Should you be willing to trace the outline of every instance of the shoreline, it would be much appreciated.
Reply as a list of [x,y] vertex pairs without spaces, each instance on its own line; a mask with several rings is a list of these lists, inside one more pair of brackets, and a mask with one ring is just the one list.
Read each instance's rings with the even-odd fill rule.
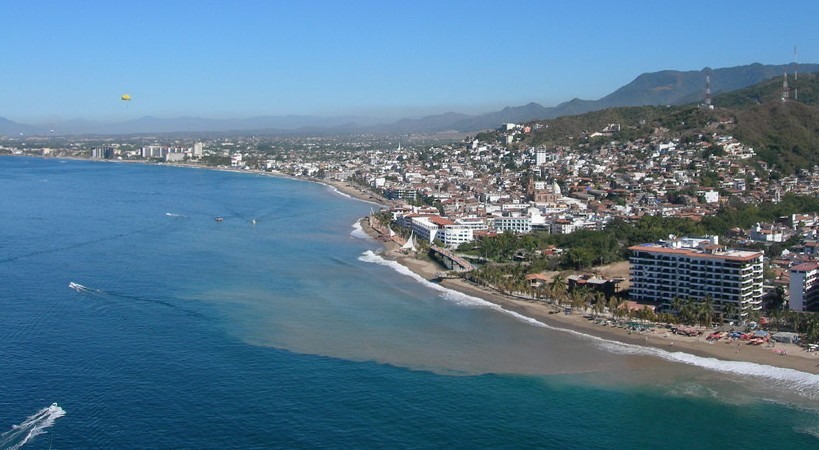
[[[458,278],[436,281],[436,274],[444,269],[436,263],[397,253],[398,245],[388,240],[385,244],[385,251],[381,256],[389,260],[396,261],[422,278],[458,292],[475,297],[536,320],[551,327],[576,332],[598,338],[641,347],[658,349],[671,353],[684,353],[704,358],[712,358],[720,361],[750,363],[784,369],[790,369],[819,376],[819,353],[809,353],[795,344],[776,343],[773,347],[766,345],[750,345],[743,341],[728,342],[723,340],[712,342],[706,341],[704,336],[691,337],[672,334],[670,330],[659,328],[652,332],[632,332],[624,328],[598,325],[584,317],[585,313],[563,314],[554,306],[543,302],[511,297]],[[360,222],[363,230],[372,238],[380,242],[379,234],[362,219]]]
[[61,156],[57,157],[38,155],[0,155],[1,156],[30,157],[36,158],[107,163],[141,164],[145,165],[169,167],[185,168],[250,174],[317,183],[334,189],[343,195],[362,201],[385,207],[389,206],[390,201],[370,191],[343,181],[321,179],[310,177],[299,177],[276,171],[267,171],[251,169],[243,169],[228,167],[209,166],[197,164],[175,162],[175,163],[156,162],[141,160],[111,159],[97,159]]
[[[475,297],[537,320],[551,327],[561,328],[599,338],[637,346],[653,348],[671,352],[682,352],[701,357],[725,361],[754,363],[779,368],[791,369],[819,376],[819,352],[809,353],[797,345],[778,343],[773,348],[766,345],[755,346],[742,342],[729,343],[725,341],[707,342],[702,336],[694,337],[675,335],[665,329],[657,329],[653,332],[631,332],[623,328],[596,325],[578,313],[568,315],[557,312],[555,306],[537,301],[511,297],[460,279],[447,279],[436,282],[436,274],[444,269],[436,263],[397,253],[398,245],[394,242],[377,238],[381,236],[363,219],[359,219],[362,229],[366,234],[385,247],[385,252],[380,256],[397,262],[422,278],[458,292]],[[324,185],[337,191],[341,194],[362,201],[381,206],[388,206],[390,202],[374,193],[342,181],[290,176],[283,173],[189,164],[154,164],[143,161],[117,160],[92,160],[84,158],[55,158],[97,162],[132,163],[178,167],[252,174],[305,181]]]

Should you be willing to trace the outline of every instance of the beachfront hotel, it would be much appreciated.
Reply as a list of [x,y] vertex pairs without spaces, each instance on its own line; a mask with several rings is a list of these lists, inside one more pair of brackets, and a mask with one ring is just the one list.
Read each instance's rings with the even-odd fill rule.
[[674,239],[653,244],[645,244],[629,247],[632,254],[630,258],[631,296],[634,300],[656,302],[669,305],[677,298],[698,301],[710,296],[717,311],[725,311],[732,305],[736,312],[732,320],[743,319],[751,311],[761,310],[763,290],[763,252],[731,250],[719,245],[716,236],[704,239],[692,238]]
[[809,262],[796,265],[790,268],[789,301],[789,309],[797,312],[807,311],[814,312],[819,311],[819,263],[813,262]]

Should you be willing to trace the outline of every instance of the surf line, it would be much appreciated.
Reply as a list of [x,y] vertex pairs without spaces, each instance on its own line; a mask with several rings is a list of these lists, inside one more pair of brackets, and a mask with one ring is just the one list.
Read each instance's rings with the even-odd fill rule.
[[647,355],[661,358],[668,361],[690,365],[718,372],[764,378],[773,380],[778,384],[811,399],[819,399],[819,375],[786,368],[780,368],[751,362],[735,361],[727,361],[680,352],[671,352],[661,349],[636,345],[598,337],[567,328],[553,326],[514,311],[508,310],[499,305],[440,285],[427,280],[396,261],[386,259],[372,251],[367,250],[357,259],[361,261],[386,266],[401,274],[414,279],[421,284],[439,292],[442,297],[462,306],[488,308],[511,316],[517,320],[530,325],[570,334],[593,342],[604,350],[614,353],[623,354]]

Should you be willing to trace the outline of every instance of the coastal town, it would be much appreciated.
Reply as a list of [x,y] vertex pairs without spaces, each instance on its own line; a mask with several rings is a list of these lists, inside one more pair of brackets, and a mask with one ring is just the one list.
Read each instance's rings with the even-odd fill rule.
[[[686,236],[669,235],[623,248],[628,256],[588,260],[559,245],[521,245],[504,265],[485,253],[492,239],[529,236],[564,236],[582,232],[605,232],[613,224],[635,224],[647,218],[679,219],[696,223],[730,205],[776,205],[790,198],[813,198],[819,190],[819,166],[780,177],[746,145],[725,131],[727,123],[717,123],[705,131],[681,137],[659,127],[639,139],[621,139],[621,130],[638,124],[613,123],[568,138],[574,145],[531,145],[530,136],[549,124],[536,122],[524,124],[505,123],[495,130],[472,136],[358,135],[334,136],[128,137],[41,138],[20,136],[0,139],[0,153],[213,167],[217,169],[267,173],[322,182],[383,206],[367,220],[372,235],[392,245],[388,254],[411,266],[421,261],[438,263],[424,275],[463,290],[479,290],[546,306],[549,314],[585,316],[593,329],[616,325],[649,340],[647,332],[673,334],[678,346],[686,339],[764,344],[768,353],[778,340],[778,356],[786,344],[811,357],[819,334],[813,313],[819,310],[818,211],[800,211],[744,227],[731,227],[724,235]],[[643,323],[680,323],[660,330]],[[575,270],[563,270],[568,256]],[[607,264],[620,270],[599,270],[599,266]],[[551,261],[547,267],[532,262]]]

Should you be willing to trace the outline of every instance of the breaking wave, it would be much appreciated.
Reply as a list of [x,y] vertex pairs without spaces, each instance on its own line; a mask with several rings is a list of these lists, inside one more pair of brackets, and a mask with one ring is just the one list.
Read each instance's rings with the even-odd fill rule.
[[58,418],[62,417],[67,413],[56,403],[52,403],[51,405],[40,410],[27,418],[21,423],[17,425],[12,425],[11,430],[0,435],[0,449],[17,450],[33,440],[37,436],[45,433],[45,430],[51,427]]
[[355,198],[348,194],[339,190],[337,187],[330,185],[325,185],[333,192],[344,197],[351,199],[355,199]]
[[369,237],[365,231],[364,231],[360,221],[357,221],[352,224],[353,231],[349,234],[353,237],[361,239],[369,239]]
[[340,190],[335,186],[328,184],[324,183],[320,183],[328,187],[328,189],[337,194],[346,198],[364,202],[380,206],[381,204],[375,201],[359,198],[355,197]]
[[360,255],[359,260],[389,267],[401,274],[412,278],[424,285],[439,292],[442,298],[452,301],[461,306],[488,308],[511,316],[520,321],[530,325],[571,334],[593,342],[600,348],[615,354],[652,356],[664,359],[668,361],[690,365],[718,372],[768,379],[768,384],[792,391],[810,399],[819,399],[819,375],[812,374],[788,368],[782,368],[749,362],[720,360],[716,358],[703,357],[681,352],[672,352],[661,349],[619,342],[590,335],[566,328],[552,326],[538,320],[513,311],[508,310],[497,304],[444,287],[436,283],[431,282],[416,274],[406,267],[395,261],[388,260],[369,250]]

